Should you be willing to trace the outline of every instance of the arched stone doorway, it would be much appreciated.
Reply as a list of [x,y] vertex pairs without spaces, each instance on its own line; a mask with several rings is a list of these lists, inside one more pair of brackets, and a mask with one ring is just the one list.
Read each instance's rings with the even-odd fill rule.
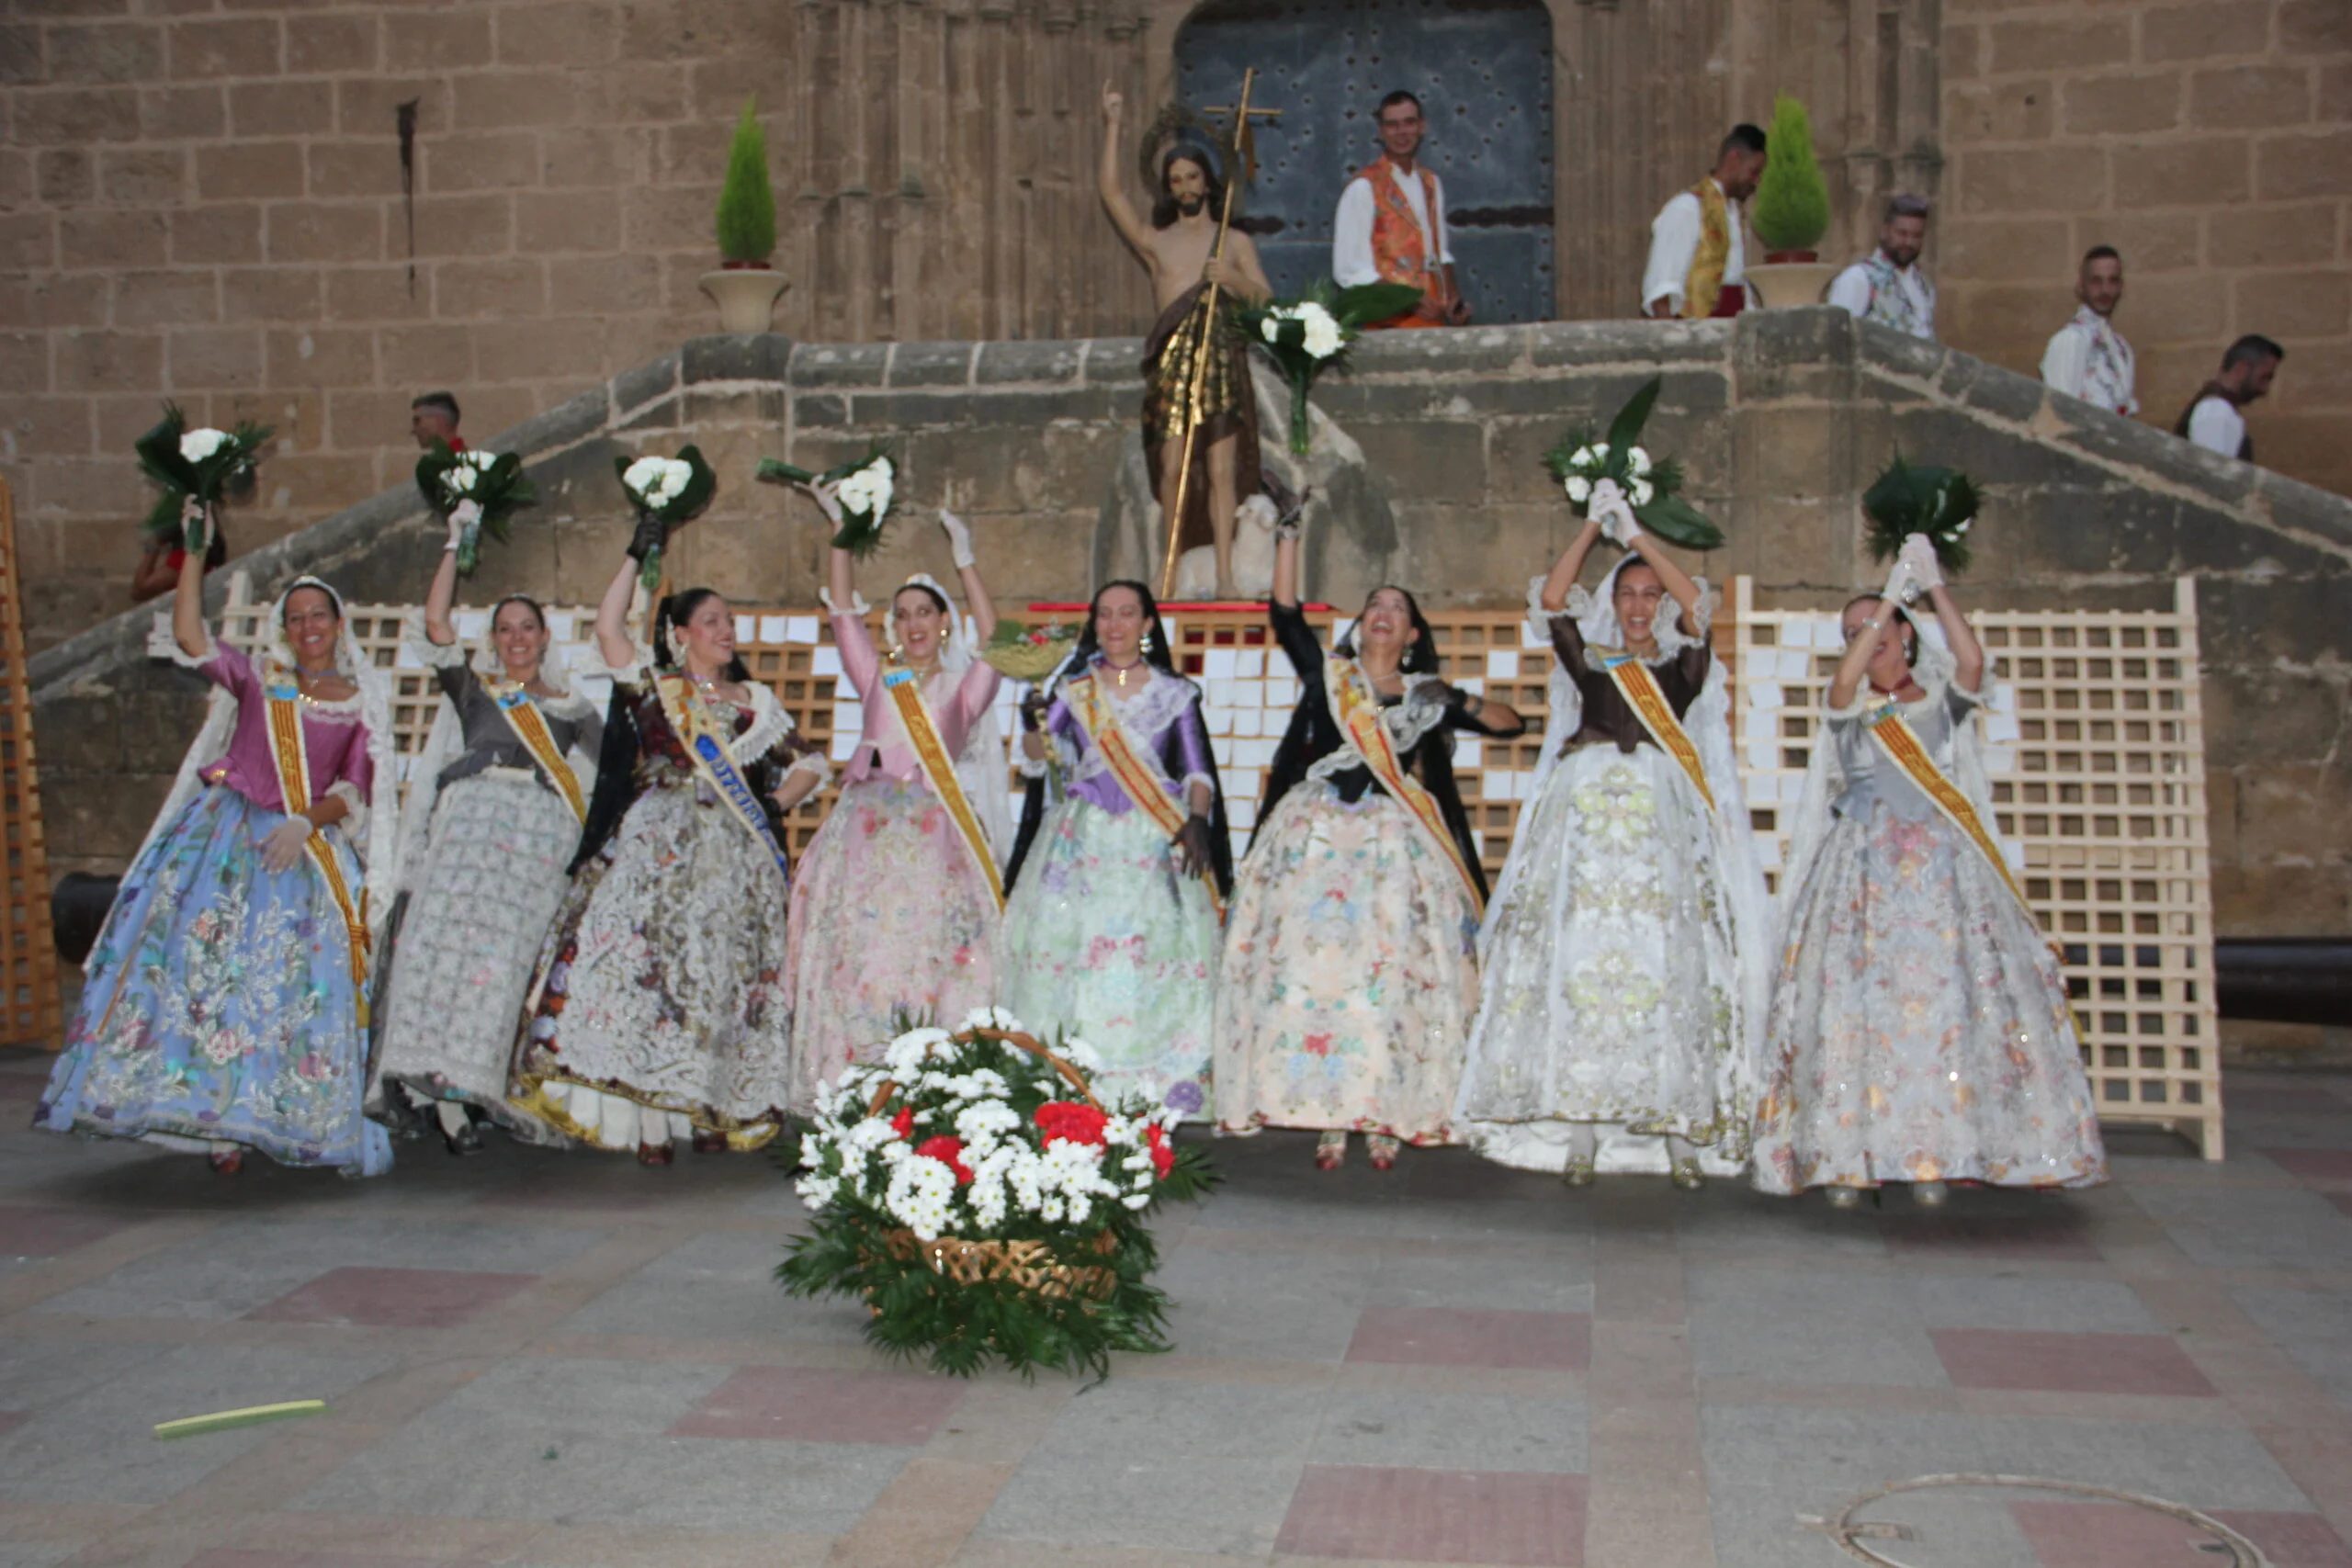
[[1541,0],[1209,0],[1183,22],[1175,42],[1175,88],[1183,102],[1196,107],[1231,103],[1246,66],[1259,69],[1258,99],[1284,112],[1281,122],[1259,133],[1260,171],[1243,208],[1278,292],[1292,294],[1329,271],[1332,220],[1340,193],[1351,172],[1379,154],[1373,124],[1379,97],[1400,87],[1421,98],[1430,124],[1423,158],[1444,183],[1463,290],[1482,322],[1542,321],[1555,314],[1552,17]]

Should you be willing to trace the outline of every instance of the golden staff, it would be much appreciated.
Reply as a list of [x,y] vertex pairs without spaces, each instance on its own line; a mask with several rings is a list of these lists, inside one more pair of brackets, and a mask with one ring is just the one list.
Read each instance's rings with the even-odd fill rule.
[[[1173,591],[1182,520],[1189,489],[1191,460],[1202,415],[1201,405],[1209,355],[1216,349],[1218,283],[1211,282],[1204,300],[1203,329],[1190,369],[1183,404],[1184,432],[1180,452],[1179,481],[1173,509],[1165,521],[1168,536],[1159,593],[1164,601]],[[1233,166],[1228,169],[1218,227],[1209,260],[1221,262],[1245,158],[1250,118],[1279,119],[1282,110],[1253,109],[1249,106],[1255,73],[1254,67],[1247,67],[1238,106],[1212,107],[1205,113],[1233,113]]]

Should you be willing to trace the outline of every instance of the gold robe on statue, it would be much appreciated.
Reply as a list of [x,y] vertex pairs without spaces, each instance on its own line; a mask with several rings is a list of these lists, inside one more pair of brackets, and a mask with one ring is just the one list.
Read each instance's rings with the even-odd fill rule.
[[[1238,436],[1235,458],[1237,503],[1260,491],[1261,479],[1255,398],[1249,372],[1246,342],[1230,318],[1231,295],[1218,292],[1218,339],[1202,378],[1199,428],[1194,442],[1178,550],[1213,543],[1206,453],[1215,442],[1229,434]],[[1206,284],[1197,284],[1162,311],[1147,342],[1143,365],[1146,389],[1142,410],[1145,453],[1155,496],[1160,492],[1164,474],[1182,450],[1185,426],[1185,401],[1195,360],[1209,327]]]

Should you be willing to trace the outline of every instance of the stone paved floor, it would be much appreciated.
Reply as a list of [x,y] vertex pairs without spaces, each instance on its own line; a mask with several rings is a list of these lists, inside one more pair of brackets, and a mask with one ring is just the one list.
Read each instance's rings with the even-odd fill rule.
[[[80,1562],[203,1568],[431,1568],[431,1564],[952,1565],[1426,1562],[1752,1568],[1851,1562],[1812,1519],[1883,1483],[1940,1472],[2007,1472],[2147,1492],[2220,1516],[2286,1568],[2352,1566],[2352,1076],[2233,1076],[2231,1160],[2211,1168],[2156,1134],[2118,1138],[2112,1186],[2063,1198],[1963,1192],[1939,1216],[1899,1199],[1857,1214],[1629,1177],[1577,1195],[1451,1151],[1408,1156],[1396,1173],[1313,1173],[1303,1136],[1218,1146],[1229,1187],[1164,1231],[1178,1353],[1125,1359],[1107,1383],[941,1381],[887,1366],[861,1348],[856,1307],[787,1301],[767,1277],[798,1211],[786,1183],[756,1157],[685,1159],[668,1172],[498,1145],[466,1163],[410,1145],[392,1178],[365,1184],[262,1168],[224,1181],[190,1158],[23,1132],[45,1058],[0,1053],[0,1568]],[[2165,1516],[2073,1495],[2018,1491],[1911,1494],[1872,1505],[1873,1549],[1916,1568],[2194,1568],[2222,1561]],[[330,1401],[326,1416],[163,1444],[148,1429],[168,1417],[308,1396]]]

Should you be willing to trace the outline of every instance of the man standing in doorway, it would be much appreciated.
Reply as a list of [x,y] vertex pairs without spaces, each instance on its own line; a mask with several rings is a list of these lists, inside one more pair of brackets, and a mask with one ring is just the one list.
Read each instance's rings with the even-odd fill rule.
[[[1236,598],[1232,550],[1238,501],[1261,490],[1254,394],[1243,336],[1228,319],[1227,301],[1262,301],[1272,294],[1249,234],[1229,231],[1222,260],[1212,254],[1222,218],[1223,188],[1208,149],[1181,141],[1160,155],[1152,223],[1145,225],[1121,185],[1119,161],[1124,98],[1106,84],[1102,97],[1104,139],[1098,171],[1098,193],[1115,229],[1147,268],[1160,313],[1146,344],[1143,442],[1154,490],[1180,552],[1204,543],[1214,545],[1217,598]],[[1182,518],[1176,515],[1181,458],[1188,420],[1187,406],[1196,363],[1201,365],[1197,417]],[[1214,316],[1205,294],[1213,283],[1220,293]]]
[[1374,325],[1396,329],[1467,325],[1472,315],[1458,288],[1445,218],[1443,188],[1436,174],[1416,161],[1427,127],[1421,105],[1412,93],[1397,90],[1382,98],[1376,116],[1383,156],[1356,174],[1341,194],[1334,222],[1332,277],[1343,288],[1385,281],[1420,288],[1423,298],[1413,310]]
[[1936,339],[1934,318],[1936,293],[1932,283],[1917,264],[1924,245],[1930,208],[1925,197],[1907,194],[1892,197],[1885,207],[1876,252],[1843,271],[1830,286],[1827,301],[1857,316],[1932,342]]
[[2119,253],[2112,246],[2099,245],[2087,252],[2081,262],[2075,287],[2078,311],[2049,342],[2040,372],[2049,387],[2129,417],[2141,409],[2134,392],[2135,370],[2133,351],[2111,322],[2123,293],[2123,273]]
[[1735,126],[1721,143],[1714,170],[1691,188],[1670,198],[1654,221],[1652,243],[1644,279],[1643,310],[1652,319],[1729,317],[1738,314],[1746,306],[1744,202],[1754,194],[1767,162],[1766,132],[1750,123]]
[[2176,423],[2174,433],[2202,447],[2248,462],[2254,461],[2254,449],[2242,410],[2268,393],[2283,357],[2283,348],[2274,341],[2256,333],[2239,338],[2225,353],[2219,375],[2204,386]]

